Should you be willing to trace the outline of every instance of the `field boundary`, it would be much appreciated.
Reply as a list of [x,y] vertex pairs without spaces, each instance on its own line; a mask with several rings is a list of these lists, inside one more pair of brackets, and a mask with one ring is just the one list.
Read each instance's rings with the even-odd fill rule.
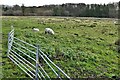
[[[62,80],[62,78],[68,78],[70,80],[72,79],[60,68],[52,61],[48,58],[46,54],[43,53],[38,44],[35,46],[26,42],[15,37],[14,36],[14,31],[15,31],[13,27],[11,27],[11,31],[8,34],[8,48],[7,55],[10,60],[26,73],[29,77],[33,79],[38,80],[46,79],[46,78],[51,80],[52,77],[47,73],[48,71],[43,68],[46,66],[48,66],[50,70],[54,73],[53,75],[57,76],[54,78],[60,78],[58,79]],[[27,47],[28,45],[29,47],[29,48]],[[43,62],[44,60],[44,64]]]

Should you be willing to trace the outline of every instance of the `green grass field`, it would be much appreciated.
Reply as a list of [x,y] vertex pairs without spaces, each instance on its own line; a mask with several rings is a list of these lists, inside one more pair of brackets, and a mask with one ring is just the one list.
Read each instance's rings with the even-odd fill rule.
[[[3,70],[4,77],[9,77],[13,78],[26,77],[26,75],[15,65],[8,59],[6,55],[7,51],[7,35],[10,30],[11,25],[13,25],[15,29],[15,37],[19,38],[29,43],[34,45],[39,44],[43,52],[45,52],[52,61],[57,64],[59,63],[60,64],[60,68],[72,78],[83,78],[92,77],[90,78],[97,77],[107,77],[112,78],[110,77],[115,76],[120,77],[120,71],[118,68],[119,64],[118,63],[119,56],[117,52],[116,45],[114,44],[118,37],[117,25],[113,23],[115,19],[86,18],[82,18],[76,17],[78,18],[72,17],[38,17],[40,16],[34,17],[7,17],[3,16],[2,19],[2,39],[3,47],[2,45],[3,54],[2,54]],[[51,28],[55,31],[55,35],[52,35],[44,34],[44,30],[47,26]],[[41,30],[38,32],[33,32],[32,29],[34,27],[38,28]]]

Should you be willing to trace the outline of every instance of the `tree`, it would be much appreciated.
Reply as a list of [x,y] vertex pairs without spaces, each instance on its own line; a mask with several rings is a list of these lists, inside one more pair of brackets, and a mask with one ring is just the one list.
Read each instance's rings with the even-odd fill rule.
[[62,11],[61,7],[58,6],[54,8],[53,11],[53,15],[57,16],[61,16]]
[[23,3],[21,7],[22,9],[22,14],[24,17],[25,13],[25,7]]
[[15,11],[17,10],[21,10],[21,7],[18,5],[14,5],[12,9]]

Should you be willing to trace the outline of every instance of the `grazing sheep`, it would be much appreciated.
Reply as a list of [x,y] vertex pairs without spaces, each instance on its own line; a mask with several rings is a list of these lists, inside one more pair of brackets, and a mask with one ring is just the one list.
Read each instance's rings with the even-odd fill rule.
[[116,22],[118,21],[114,21],[114,24],[118,23]]
[[33,28],[33,31],[38,32],[40,30],[37,28]]
[[52,34],[53,36],[54,32],[51,28],[45,28],[45,34],[48,33],[48,34]]

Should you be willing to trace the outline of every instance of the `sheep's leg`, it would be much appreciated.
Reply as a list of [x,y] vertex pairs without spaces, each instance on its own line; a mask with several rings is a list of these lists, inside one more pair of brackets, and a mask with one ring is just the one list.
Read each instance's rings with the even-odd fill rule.
[[45,34],[47,34],[47,31],[45,31]]

